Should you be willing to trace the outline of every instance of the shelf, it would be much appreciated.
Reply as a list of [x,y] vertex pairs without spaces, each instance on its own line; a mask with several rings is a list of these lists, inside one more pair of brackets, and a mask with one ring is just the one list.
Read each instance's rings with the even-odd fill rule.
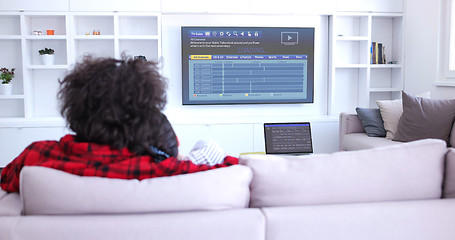
[[402,65],[400,64],[370,64],[369,66],[372,68],[376,68],[381,69],[386,68],[384,69],[391,68],[402,68]]
[[[47,13],[24,13],[25,29],[23,29],[23,34],[27,34],[31,37],[51,37],[62,35],[66,35],[67,33],[66,27],[67,19],[67,15],[63,13],[55,13],[51,14]],[[54,35],[46,35],[46,30],[54,30]],[[41,31],[43,35],[36,36],[32,34],[35,31]]]
[[21,38],[21,36],[19,35],[0,35],[0,40],[20,40]]
[[[33,125],[42,120],[46,125],[48,120],[55,119],[56,125],[61,125],[59,120],[60,114],[56,96],[59,88],[59,79],[62,79],[73,64],[89,54],[98,57],[106,57],[119,58],[123,52],[132,56],[142,55],[151,60],[158,60],[161,56],[161,17],[160,13],[135,12],[0,12],[0,50],[4,57],[0,58],[0,67],[16,68],[13,90],[14,95],[0,95],[1,105],[7,106],[0,113],[0,121],[6,119],[6,121],[21,119],[28,124]],[[55,58],[54,65],[44,65],[38,51],[45,48],[51,48],[55,50]],[[54,35],[47,35],[47,30],[54,30]],[[41,31],[41,35],[34,35],[34,31]],[[100,35],[92,35],[99,31]]]
[[47,69],[49,70],[56,69],[67,69],[68,67],[68,65],[63,64],[61,65],[27,65],[26,68],[29,69],[39,69],[37,70],[41,69],[43,70]]
[[[332,51],[331,55],[332,69],[330,73],[331,84],[330,114],[337,115],[341,112],[346,112],[353,111],[357,106],[370,107],[376,107],[376,100],[386,100],[395,99],[403,89],[404,85],[404,27],[403,14],[377,13],[345,13],[336,13],[331,19],[332,31]],[[398,64],[371,64],[371,50],[372,42],[376,42],[380,43],[384,46],[386,61],[398,62]]]
[[338,14],[333,17],[335,18],[336,30],[337,31],[333,33],[337,36],[352,36],[363,37],[368,36],[369,30],[369,16],[364,14],[360,15],[344,14]]
[[30,35],[24,38],[27,40],[63,40],[67,39],[67,36],[65,35]]
[[369,51],[370,46],[370,42],[362,40],[363,41],[338,41],[334,44],[335,48],[333,50],[335,56],[333,61],[339,65],[366,65],[370,63],[369,55],[366,55],[366,52]]
[[158,16],[151,15],[145,16],[147,15],[118,15],[118,31],[119,35],[134,35],[138,36],[153,35],[158,35],[159,33],[158,28],[159,30],[159,23]]
[[0,103],[4,106],[8,106],[7,110],[5,107],[1,112],[0,110],[0,119],[5,118],[14,118],[25,117],[24,108],[24,98],[19,95],[0,95]]
[[368,68],[369,65],[367,64],[338,64],[334,66],[336,67],[334,68],[341,68],[339,69],[343,68],[348,69],[365,68]]
[[0,16],[0,36],[20,36],[21,34],[20,15],[16,14],[8,14]]
[[78,40],[111,40],[115,38],[114,35],[78,35],[73,39]]
[[369,40],[368,36],[337,36],[336,39],[338,41],[369,41]]
[[98,15],[94,13],[90,15],[86,14],[82,15],[73,15],[73,31],[76,36],[90,36],[85,34],[91,34],[95,31],[99,32],[102,35],[94,35],[97,36],[107,36],[114,35],[114,15],[110,14]]
[[155,35],[145,35],[141,36],[137,35],[121,35],[117,37],[119,38],[117,39],[130,40],[158,40],[159,38],[159,36]]
[[370,90],[368,91],[373,92],[400,92],[403,90],[400,88],[370,88]]
[[9,117],[11,118],[6,118],[0,119],[0,128],[12,128],[33,127],[62,127],[66,126],[66,123],[64,119],[60,117],[48,118],[32,118],[34,119],[29,118],[13,117]]
[[96,40],[117,39],[136,40],[158,40],[159,38],[159,36],[155,35],[145,35],[141,36],[137,35],[121,35],[117,36],[111,35],[79,35],[73,38],[76,40]]
[[24,99],[25,97],[24,95],[20,94],[15,94],[11,95],[0,95],[0,100],[3,99]]

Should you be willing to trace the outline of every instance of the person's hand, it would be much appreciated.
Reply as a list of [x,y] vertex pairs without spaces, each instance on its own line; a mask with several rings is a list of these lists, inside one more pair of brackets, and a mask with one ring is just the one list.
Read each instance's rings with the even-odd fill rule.
[[186,156],[185,158],[185,155],[179,152],[177,156],[177,160],[181,161],[185,160]]

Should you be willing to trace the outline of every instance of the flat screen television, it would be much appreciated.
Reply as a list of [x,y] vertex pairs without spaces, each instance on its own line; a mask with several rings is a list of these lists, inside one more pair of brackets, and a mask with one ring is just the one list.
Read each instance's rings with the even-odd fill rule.
[[182,97],[184,105],[231,104],[289,103],[313,103],[314,81],[314,28],[260,27],[186,27],[181,27],[182,63]]

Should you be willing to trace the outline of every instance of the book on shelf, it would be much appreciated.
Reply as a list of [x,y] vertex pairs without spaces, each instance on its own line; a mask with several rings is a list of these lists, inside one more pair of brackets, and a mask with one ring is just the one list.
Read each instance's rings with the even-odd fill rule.
[[385,46],[382,43],[378,42],[372,42],[370,49],[370,63],[373,64],[385,64],[386,62],[385,50]]

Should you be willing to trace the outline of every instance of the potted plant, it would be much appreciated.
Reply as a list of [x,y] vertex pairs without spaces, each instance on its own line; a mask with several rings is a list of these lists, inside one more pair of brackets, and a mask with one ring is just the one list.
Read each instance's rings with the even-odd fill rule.
[[14,77],[14,74],[15,68],[13,68],[10,70],[7,68],[4,67],[0,69],[0,78],[1,82],[0,87],[0,94],[5,95],[11,95],[12,93],[12,86],[11,81]]
[[41,49],[38,51],[42,58],[45,65],[53,65],[54,61],[54,55],[55,51],[51,48],[43,48],[45,49]]

